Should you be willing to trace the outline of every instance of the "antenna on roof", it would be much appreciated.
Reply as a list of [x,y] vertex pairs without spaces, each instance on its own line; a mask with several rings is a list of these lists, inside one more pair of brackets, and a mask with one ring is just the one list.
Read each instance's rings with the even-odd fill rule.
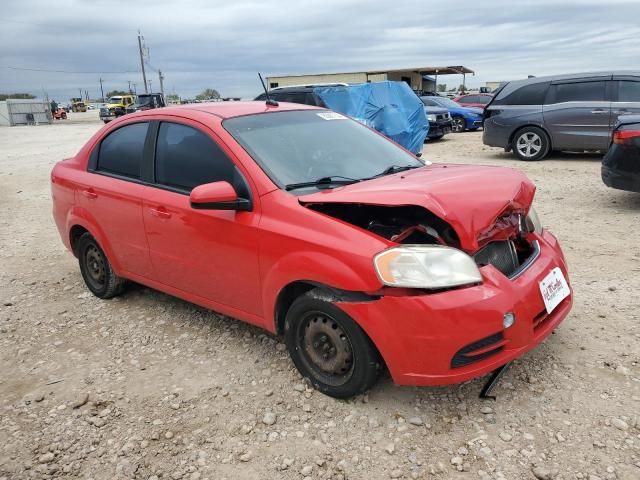
[[277,106],[279,105],[277,101],[271,99],[270,97],[264,81],[260,73],[258,71],[258,76],[265,92],[266,98],[266,104],[270,106]]

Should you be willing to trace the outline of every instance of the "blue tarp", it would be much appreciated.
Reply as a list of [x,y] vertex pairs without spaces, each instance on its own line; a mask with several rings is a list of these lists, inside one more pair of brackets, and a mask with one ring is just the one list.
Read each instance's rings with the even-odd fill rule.
[[381,82],[358,84],[346,86],[316,87],[314,91],[330,109],[345,114],[382,133],[413,153],[417,153],[421,151],[429,126],[424,110],[424,106],[421,101],[405,82],[398,82],[386,81]]

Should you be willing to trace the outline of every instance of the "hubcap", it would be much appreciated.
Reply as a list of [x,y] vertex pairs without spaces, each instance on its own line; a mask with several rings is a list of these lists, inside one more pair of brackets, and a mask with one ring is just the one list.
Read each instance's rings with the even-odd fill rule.
[[452,127],[454,132],[458,133],[463,131],[464,129],[464,120],[458,117],[453,119],[453,125]]
[[85,260],[87,272],[92,282],[99,287],[104,284],[105,276],[105,265],[103,253],[94,245],[92,245],[87,248],[85,255]]
[[527,158],[533,157],[539,153],[542,148],[542,140],[538,134],[531,132],[526,132],[521,135],[518,139],[516,143],[516,148],[521,154],[523,156]]
[[353,357],[350,342],[342,329],[331,317],[319,312],[308,317],[305,323],[303,333],[303,351],[312,364],[324,374],[341,377],[350,373],[353,363]]

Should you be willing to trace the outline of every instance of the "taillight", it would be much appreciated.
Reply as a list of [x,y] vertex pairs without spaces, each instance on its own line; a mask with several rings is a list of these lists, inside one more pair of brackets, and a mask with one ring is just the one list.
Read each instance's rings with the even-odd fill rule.
[[635,139],[640,139],[640,130],[616,130],[613,134],[613,143],[620,144],[632,144]]

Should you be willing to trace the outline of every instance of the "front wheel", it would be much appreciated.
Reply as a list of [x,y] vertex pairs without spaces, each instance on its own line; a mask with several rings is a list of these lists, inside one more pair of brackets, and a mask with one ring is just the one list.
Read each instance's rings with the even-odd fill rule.
[[322,300],[317,288],[296,299],[287,313],[285,322],[285,342],[293,362],[301,374],[310,381],[313,386],[324,394],[337,398],[349,398],[367,390],[376,382],[381,364],[380,356],[372,342],[351,317],[330,302]]
[[464,132],[466,128],[466,123],[463,117],[453,117],[452,122],[452,128],[453,132],[458,133]]
[[529,127],[524,127],[515,134],[512,145],[513,151],[517,158],[524,161],[535,161],[543,159],[549,153],[550,147],[550,142],[546,133],[541,128],[531,126]]

